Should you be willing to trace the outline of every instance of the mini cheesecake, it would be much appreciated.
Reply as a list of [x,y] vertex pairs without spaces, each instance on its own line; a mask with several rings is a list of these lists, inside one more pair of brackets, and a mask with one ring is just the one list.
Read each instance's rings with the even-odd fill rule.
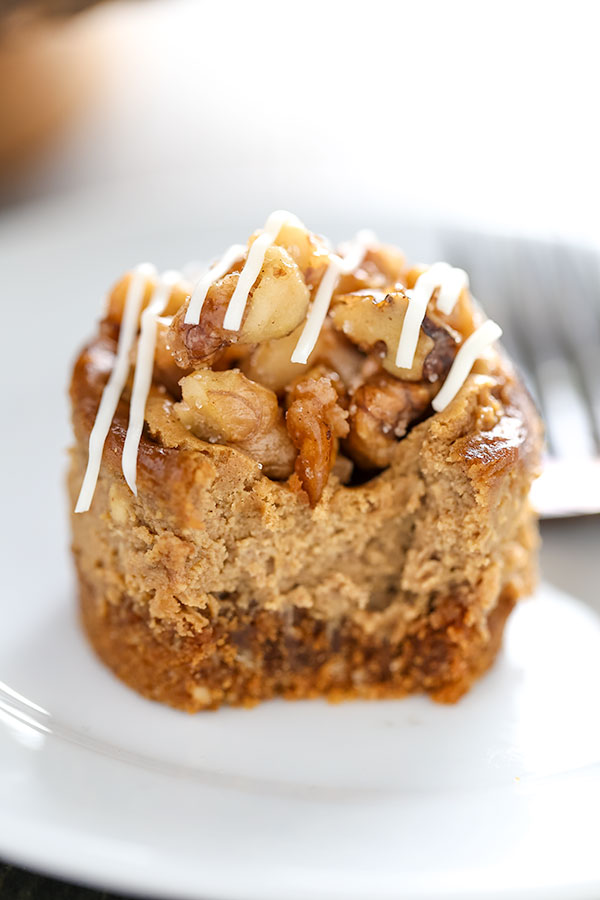
[[246,245],[234,245],[192,284],[176,272],[158,274],[151,265],[138,266],[116,283],[97,331],[76,362],[70,385],[75,439],[69,476],[74,553],[83,626],[97,654],[122,680],[146,697],[192,712],[226,704],[250,706],[270,697],[389,698],[422,691],[443,702],[455,702],[494,661],[511,608],[535,583],[537,527],[527,496],[539,465],[542,432],[537,412],[508,359],[495,343],[501,331],[471,300],[466,274],[445,263],[410,268],[402,253],[364,231],[337,252],[290,214],[277,211]]

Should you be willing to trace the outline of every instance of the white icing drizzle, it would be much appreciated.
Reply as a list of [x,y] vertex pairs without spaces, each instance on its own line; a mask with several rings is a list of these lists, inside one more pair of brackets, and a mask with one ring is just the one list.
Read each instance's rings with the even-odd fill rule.
[[439,291],[436,304],[438,309],[443,313],[447,315],[451,314],[463,290],[469,286],[469,278],[467,273],[462,269],[456,267],[448,266],[447,274],[443,278],[439,287]]
[[350,244],[347,252],[343,258],[335,254],[331,255],[330,262],[322,278],[310,309],[302,332],[291,358],[291,362],[295,363],[306,364],[316,344],[328,312],[332,297],[341,274],[349,274],[361,264],[368,250],[376,241],[376,237],[373,232],[366,230],[358,232],[354,240]]
[[451,313],[464,287],[468,286],[468,275],[461,269],[457,269],[444,262],[437,262],[419,277],[412,291],[408,291],[409,303],[403,324],[396,356],[396,367],[409,369],[412,367],[420,330],[430,300],[435,290],[439,288],[437,307],[446,314]]
[[225,253],[197,282],[192,293],[184,319],[185,324],[198,325],[201,313],[209,288],[217,281],[226,274],[235,262],[242,257],[245,251],[245,245],[233,244]]
[[150,264],[142,264],[133,269],[125,300],[123,318],[119,336],[115,363],[103,392],[89,440],[88,459],[86,470],[75,509],[75,513],[86,512],[91,505],[99,473],[104,445],[123,389],[128,376],[130,365],[129,361],[130,353],[137,331],[140,311],[144,296],[147,279],[156,275],[156,268]]
[[329,264],[322,278],[308,314],[303,330],[291,357],[291,362],[295,363],[306,364],[309,357],[317,341],[329,308],[332,296],[339,279],[341,270],[338,263],[339,257],[333,255]]
[[454,360],[447,377],[441,389],[432,401],[432,405],[435,411],[440,412],[452,401],[464,383],[471,370],[474,363],[486,347],[501,337],[503,331],[498,324],[491,320],[487,320],[474,331],[465,341],[460,348]]
[[229,302],[223,322],[223,326],[225,330],[235,331],[239,330],[247,302],[249,293],[259,275],[264,263],[266,251],[276,240],[282,227],[286,224],[304,228],[303,223],[293,214],[284,210],[279,210],[274,212],[268,217],[262,233],[256,239],[250,248],[246,262],[241,272],[234,292]]
[[137,496],[137,486],[136,482],[138,449],[143,429],[146,404],[152,380],[156,344],[157,320],[167,305],[173,288],[181,278],[181,273],[170,270],[160,276],[149,304],[142,313],[139,339],[138,340],[128,426],[122,454],[122,470],[127,483],[133,493]]

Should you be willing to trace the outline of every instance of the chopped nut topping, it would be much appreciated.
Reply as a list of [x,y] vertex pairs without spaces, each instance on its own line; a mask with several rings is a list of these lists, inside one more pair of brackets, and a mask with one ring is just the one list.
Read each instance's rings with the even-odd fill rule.
[[459,336],[425,316],[421,328],[424,333],[433,340],[433,347],[423,361],[422,370],[423,379],[432,383],[446,376],[458,351],[459,341]]
[[344,444],[346,451],[357,464],[364,468],[384,468],[391,463],[397,441],[406,434],[408,427],[425,413],[429,406],[434,392],[428,383],[403,382],[381,372],[359,388],[353,396],[349,411],[349,434]]
[[290,224],[284,224],[274,244],[284,247],[301,271],[305,282],[311,289],[317,286],[330,260],[330,251],[327,245],[319,237],[304,229]]
[[[450,314],[443,317],[445,323],[461,335],[463,339],[469,336],[475,329],[478,323],[475,320],[471,298],[468,289],[464,289],[460,295],[458,301]],[[414,287],[420,275],[427,271],[428,266],[414,266],[406,272],[406,285],[410,290]],[[430,304],[430,308],[434,307],[437,300],[438,290],[433,293],[433,303]]]
[[[479,325],[481,316],[466,287],[449,314],[436,308],[440,287],[433,292],[420,326],[412,367],[396,367],[396,355],[411,300],[408,294],[427,267],[407,268],[402,252],[369,239],[353,262],[355,271],[338,274],[327,315],[306,365],[291,361],[323,275],[332,264],[332,249],[324,239],[308,231],[288,213],[276,236],[269,231],[256,232],[248,243],[248,251],[260,236],[260,261],[247,271],[242,289],[236,291],[248,252],[235,244],[236,254],[226,253],[213,270],[214,282],[206,276],[197,293],[197,317],[185,322],[193,287],[183,281],[172,288],[166,307],[157,319],[153,377],[178,401],[174,407],[181,422],[202,440],[229,445],[250,454],[271,479],[288,479],[291,489],[305,492],[313,508],[320,499],[332,469],[341,483],[349,483],[355,467],[370,470],[385,468],[393,461],[398,440],[427,413],[465,340]],[[129,273],[112,289],[100,331],[107,340],[118,341],[131,277]],[[149,269],[141,309],[146,308],[159,282]],[[233,294],[244,296],[237,317],[225,317]],[[496,410],[491,400],[483,423],[491,421]],[[225,329],[224,321],[236,325],[241,315],[239,330]],[[482,359],[473,366],[473,373],[484,371]],[[258,270],[257,278],[248,291],[248,283]],[[344,455],[337,454],[341,440]],[[440,263],[450,273],[457,271]]]
[[[132,276],[129,272],[117,282],[108,296],[105,320],[114,325],[120,326],[123,316],[125,302]],[[162,314],[166,316],[171,316],[181,307],[191,294],[192,287],[187,282],[183,281],[172,288],[167,304]],[[146,308],[150,301],[157,285],[156,278],[147,278],[140,313]]]
[[185,307],[181,308],[174,317],[170,333],[170,340],[177,363],[183,367],[201,364],[210,365],[222,349],[234,343],[253,344],[287,336],[304,320],[308,307],[310,293],[297,266],[284,248],[274,245],[267,249],[262,271],[250,294],[241,328],[238,332],[227,331],[223,326],[226,310],[238,280],[240,273],[231,273],[210,287],[202,309],[199,324],[193,325],[184,323]]
[[397,378],[408,381],[419,381],[423,379],[435,381],[447,373],[458,348],[456,334],[450,329],[426,316],[422,325],[412,367],[408,369],[395,366],[396,352],[409,300],[402,290],[385,295],[385,299],[379,300],[373,295],[341,295],[334,298],[331,315],[334,325],[363,350],[378,352],[384,369]]
[[[241,365],[242,370],[251,379],[265,385],[280,394],[298,378],[306,374],[307,366],[291,362],[291,356],[302,330],[302,325],[288,336],[256,345]],[[332,370],[338,373],[347,388],[361,381],[361,375],[365,362],[365,357],[345,336],[333,328],[330,320],[326,320],[318,341],[308,360],[308,366],[312,367],[318,363],[324,363]]]
[[318,503],[336,458],[338,439],[348,434],[347,412],[340,406],[339,401],[343,389],[338,375],[319,365],[297,381],[289,391],[286,423],[289,434],[299,454],[296,460],[296,472],[313,507]]
[[235,336],[223,330],[223,321],[228,304],[237,283],[238,273],[228,275],[210,287],[203,307],[199,325],[192,325],[184,323],[185,307],[181,307],[173,318],[168,335],[168,340],[176,363],[182,368],[192,368],[201,364],[210,365],[220,351],[229,345]]
[[423,362],[434,346],[434,341],[421,331],[413,364],[410,369],[398,368],[395,364],[395,356],[409,300],[402,290],[385,295],[384,300],[377,300],[374,296],[350,294],[336,296],[333,301],[331,315],[334,326],[364,351],[377,350],[382,360],[382,364],[387,371],[399,378],[412,381],[420,381],[423,376]]
[[156,343],[154,362],[154,379],[159,383],[164,385],[172,396],[178,399],[182,396],[179,382],[184,375],[189,374],[193,371],[190,366],[184,370],[175,362],[169,340],[170,319],[166,317],[161,317],[157,320]]
[[176,413],[183,424],[202,440],[234,446],[245,451],[260,463],[265,474],[274,479],[286,479],[293,471],[296,452],[285,426],[283,413],[273,392],[249,380],[237,369],[218,372],[208,369],[203,369],[183,378],[181,384],[183,401],[175,406]]
[[245,343],[259,343],[289,335],[305,318],[308,308],[310,293],[298,267],[285,249],[276,245],[267,249],[261,274],[250,295],[248,306],[239,334],[238,341]]
[[341,294],[347,294],[366,289],[393,290],[403,285],[405,281],[406,264],[404,254],[395,248],[387,245],[379,245],[368,250],[362,263],[356,271],[348,275],[342,276],[337,291]]

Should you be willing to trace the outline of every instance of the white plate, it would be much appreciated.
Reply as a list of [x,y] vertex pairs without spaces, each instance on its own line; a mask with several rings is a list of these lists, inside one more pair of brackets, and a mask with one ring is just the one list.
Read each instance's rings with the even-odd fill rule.
[[496,666],[457,707],[441,707],[423,698],[369,704],[269,703],[251,711],[228,710],[191,717],[145,701],[119,683],[93,657],[78,629],[68,555],[63,475],[68,437],[63,393],[69,359],[96,312],[101,292],[118,270],[149,255],[165,266],[182,258],[168,253],[188,242],[185,253],[193,257],[188,225],[149,234],[139,227],[117,233],[95,207],[50,208],[0,223],[5,287],[3,374],[4,398],[2,535],[4,596],[0,650],[0,856],[54,873],[105,887],[173,898],[345,898],[597,898],[600,894],[599,826],[600,792],[600,617],[576,601],[545,587],[511,617],[504,650]]

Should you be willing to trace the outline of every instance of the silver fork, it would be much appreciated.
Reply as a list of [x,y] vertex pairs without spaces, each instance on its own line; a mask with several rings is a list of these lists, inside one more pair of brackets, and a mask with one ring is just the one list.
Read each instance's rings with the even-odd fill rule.
[[545,421],[547,449],[543,473],[533,487],[532,500],[542,517],[561,517],[600,513],[600,251],[590,247],[530,239],[446,232],[441,237],[444,257],[469,271],[474,294],[481,299],[488,314],[498,321],[504,331],[504,344],[517,363]]

